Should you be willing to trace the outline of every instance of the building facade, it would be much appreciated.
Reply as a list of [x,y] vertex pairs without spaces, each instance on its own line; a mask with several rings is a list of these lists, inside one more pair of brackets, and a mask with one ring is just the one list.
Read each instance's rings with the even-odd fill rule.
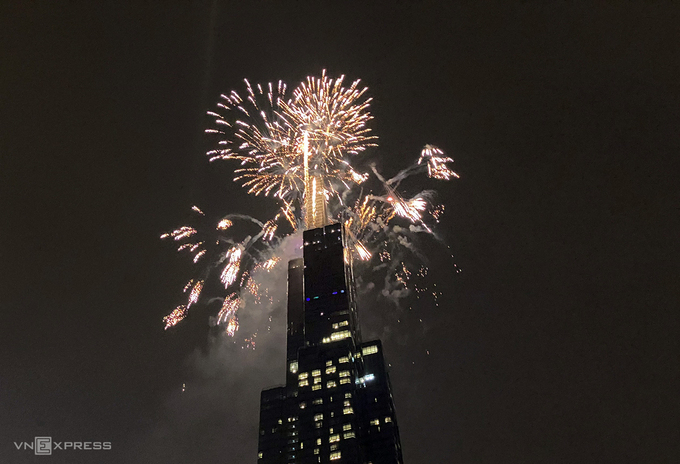
[[258,464],[315,464],[319,463],[372,464],[402,464],[402,454],[392,395],[380,341],[362,342],[358,330],[355,288],[351,265],[346,265],[343,231],[341,225],[335,224],[304,231],[303,258],[290,261],[288,271],[288,308],[286,385],[262,391],[261,398],[258,452]]

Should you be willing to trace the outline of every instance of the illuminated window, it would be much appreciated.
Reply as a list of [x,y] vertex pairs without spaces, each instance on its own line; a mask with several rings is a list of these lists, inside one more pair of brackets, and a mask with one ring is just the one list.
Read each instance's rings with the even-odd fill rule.
[[319,377],[314,377],[313,380],[314,380],[314,384],[318,384],[321,383],[321,378]]
[[345,407],[343,410],[343,414],[353,414],[353,408],[351,407]]
[[300,373],[298,376],[299,380],[307,379],[308,377],[308,373],[304,372],[306,373]]
[[352,393],[350,392],[346,392],[345,394],[345,398],[350,398],[352,397]]
[[334,443],[340,441],[340,435],[338,434],[334,434],[336,435],[331,435],[329,438],[329,443]]
[[307,386],[309,385],[308,380],[303,380],[299,382],[299,387]]
[[330,460],[339,460],[341,457],[341,452],[339,451],[337,451],[330,454]]
[[343,404],[346,408],[347,407],[351,406],[351,402],[349,400],[345,400]]
[[321,371],[319,369],[315,369],[317,370],[312,371],[312,376],[316,377],[321,375]]
[[386,417],[384,421],[385,423],[389,423],[392,422],[392,418],[388,416],[389,417]]
[[301,402],[299,405],[300,409],[305,409],[306,407],[306,402]]
[[258,453],[258,458],[262,458],[263,457],[263,453],[261,452]]
[[346,357],[343,357],[339,358],[339,363],[347,363],[349,362],[349,358],[345,356]]
[[278,424],[282,424],[282,419],[279,419],[278,422]]
[[352,429],[352,424],[350,423],[348,423],[343,425],[343,431],[347,431]]
[[375,419],[370,421],[370,425],[379,425],[379,419]]
[[346,370],[344,371],[340,371],[339,373],[339,377],[348,377],[350,376],[350,372]]
[[355,433],[352,431],[351,431],[343,434],[343,438],[346,439],[355,438]]
[[321,445],[322,441],[321,438],[317,438],[316,443],[317,445]]
[[326,363],[326,366],[332,366],[333,362],[332,360],[328,360]]
[[338,323],[339,327],[348,326],[348,324],[349,324],[347,320],[343,321],[342,320],[339,324]]
[[314,421],[319,421],[323,419],[323,414],[319,413],[314,416]]
[[339,445],[337,444],[333,444],[330,446],[330,450],[333,451],[337,450],[339,447]]
[[296,361],[294,361],[290,363],[289,368],[290,372],[294,374],[297,373],[298,369],[298,362]]
[[314,454],[317,455],[318,455],[320,451],[319,448],[315,448],[314,450]]
[[317,385],[313,385],[312,388],[313,391],[320,390],[322,386],[319,384],[315,384]]
[[337,386],[336,382],[332,380],[327,382],[327,388],[332,388]]
[[364,347],[362,349],[362,355],[365,356],[372,354],[374,354],[378,352],[378,348],[377,345],[370,345],[372,346]]
[[351,383],[351,380],[348,378],[342,378],[344,379],[340,379],[340,384],[346,384]]
[[313,402],[314,405],[318,405],[323,404],[323,399],[321,398],[316,398],[318,399],[314,399]]

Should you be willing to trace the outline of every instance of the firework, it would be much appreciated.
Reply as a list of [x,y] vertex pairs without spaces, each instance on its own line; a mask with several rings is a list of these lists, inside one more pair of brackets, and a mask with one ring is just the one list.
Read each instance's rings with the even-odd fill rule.
[[[274,216],[263,222],[249,216],[231,214],[214,221],[196,205],[191,208],[201,225],[187,225],[164,234],[160,238],[181,242],[178,251],[189,254],[198,270],[198,277],[190,281],[183,291],[189,292],[187,304],[178,307],[164,319],[167,329],[186,317],[188,309],[199,301],[205,283],[216,270],[227,295],[215,320],[232,337],[239,328],[237,312],[244,305],[239,292],[248,291],[260,302],[260,286],[258,276],[275,268],[281,259],[276,253],[276,246],[284,236],[305,228],[319,227],[332,221],[343,222],[345,231],[346,261],[370,262],[376,256],[392,277],[405,286],[410,274],[407,268],[392,259],[398,248],[413,249],[413,241],[408,237],[418,232],[433,233],[429,224],[439,221],[444,205],[435,205],[432,191],[423,191],[409,197],[398,191],[401,181],[415,174],[426,173],[431,179],[448,180],[459,176],[448,166],[454,161],[436,146],[426,145],[415,163],[388,180],[372,165],[368,174],[356,167],[355,159],[368,148],[376,145],[377,140],[368,125],[372,118],[367,90],[358,79],[345,87],[343,75],[335,79],[328,77],[324,71],[320,77],[309,77],[290,93],[284,82],[253,86],[245,79],[245,93],[235,92],[221,95],[216,110],[208,112],[215,125],[205,131],[216,138],[216,147],[207,152],[210,161],[222,160],[238,162],[233,178],[250,194],[271,197],[281,206]],[[239,239],[226,235],[236,230],[234,221],[242,221],[258,229],[255,233]],[[374,193],[366,186],[372,182],[381,191]],[[282,230],[281,221],[289,226]]]

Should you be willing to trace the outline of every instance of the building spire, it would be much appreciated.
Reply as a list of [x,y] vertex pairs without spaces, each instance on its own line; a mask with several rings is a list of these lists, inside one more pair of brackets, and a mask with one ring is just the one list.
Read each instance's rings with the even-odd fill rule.
[[310,175],[309,170],[309,152],[308,135],[305,131],[303,144],[304,156],[304,180],[305,184],[303,204],[304,202],[304,221],[306,230],[318,228],[327,225],[327,207],[323,181],[320,175]]

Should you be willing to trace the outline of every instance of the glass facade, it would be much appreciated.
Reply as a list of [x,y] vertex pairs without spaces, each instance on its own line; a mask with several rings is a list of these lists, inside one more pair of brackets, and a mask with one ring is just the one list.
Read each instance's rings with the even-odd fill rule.
[[354,282],[351,264],[346,264],[343,232],[340,224],[304,231],[304,258],[289,262],[286,385],[265,390],[261,393],[258,464],[298,463],[303,464],[324,463],[395,464],[403,462],[392,396],[380,341],[362,343],[358,332]]

